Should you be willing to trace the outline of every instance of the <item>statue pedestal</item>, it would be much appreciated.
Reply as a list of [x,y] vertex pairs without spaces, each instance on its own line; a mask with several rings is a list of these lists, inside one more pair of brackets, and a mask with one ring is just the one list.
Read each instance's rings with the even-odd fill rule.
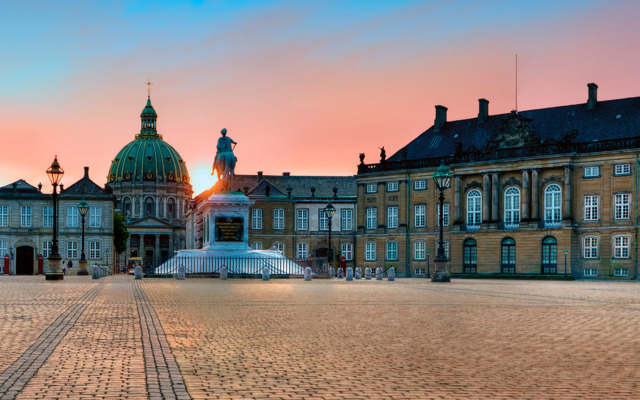
[[86,259],[80,259],[78,263],[79,266],[78,269],[77,275],[88,275],[87,263]]
[[208,200],[203,203],[204,227],[203,250],[249,250],[248,240],[250,219],[249,216],[249,207],[253,205],[253,201],[243,194],[238,192],[218,194],[212,195]]
[[432,282],[450,282],[451,278],[446,266],[448,260],[444,259],[445,260],[440,260],[436,259],[434,262],[435,266],[435,270],[432,276]]

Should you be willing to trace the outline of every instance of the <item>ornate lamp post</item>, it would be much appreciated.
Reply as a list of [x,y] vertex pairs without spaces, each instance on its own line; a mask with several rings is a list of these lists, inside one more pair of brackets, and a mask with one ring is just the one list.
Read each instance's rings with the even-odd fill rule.
[[332,222],[332,218],[336,211],[335,207],[330,203],[323,209],[325,215],[328,219],[328,253],[327,253],[329,261],[330,268],[333,264],[333,258],[331,240]]
[[568,251],[566,247],[566,245],[563,251],[564,255],[564,278],[566,281],[567,277],[567,255]]
[[430,278],[430,262],[429,264],[430,250],[428,249],[426,250],[427,266],[427,273],[426,278]]
[[452,174],[442,162],[440,166],[435,172],[432,177],[440,193],[439,198],[440,202],[439,207],[440,207],[439,222],[440,229],[438,247],[435,260],[434,259],[435,268],[434,273],[432,278],[432,282],[450,282],[450,275],[446,268],[446,264],[448,260],[445,253],[444,246],[443,232],[444,220],[443,206],[444,204],[444,190],[450,187],[450,183],[452,176]]
[[78,275],[88,275],[88,271],[86,266],[87,262],[85,255],[85,217],[89,209],[89,204],[82,198],[81,202],[77,205],[81,217],[82,231],[82,235],[81,256],[79,262],[79,266]]
[[46,276],[46,280],[63,280],[64,276],[60,264],[61,257],[58,251],[57,228],[57,187],[62,178],[64,171],[60,166],[56,156],[49,169],[46,171],[51,183],[53,187],[52,200],[53,198],[53,235],[51,252],[48,258],[49,264]]

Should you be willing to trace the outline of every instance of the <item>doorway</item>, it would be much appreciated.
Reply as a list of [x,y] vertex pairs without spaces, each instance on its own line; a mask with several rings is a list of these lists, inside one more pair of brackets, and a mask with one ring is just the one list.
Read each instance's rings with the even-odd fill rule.
[[34,248],[30,246],[21,246],[16,248],[16,275],[34,275]]

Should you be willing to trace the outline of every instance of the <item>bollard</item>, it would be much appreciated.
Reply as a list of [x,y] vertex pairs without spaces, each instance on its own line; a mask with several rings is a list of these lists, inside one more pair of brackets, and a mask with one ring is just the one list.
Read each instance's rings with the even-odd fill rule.
[[185,268],[183,265],[180,265],[178,269],[178,272],[176,278],[178,280],[184,280],[186,275]]
[[220,270],[220,280],[227,280],[228,278],[228,269],[226,265],[223,265]]
[[307,281],[311,281],[312,279],[312,272],[310,267],[306,267],[304,271],[304,280]]
[[269,276],[269,270],[268,266],[265,266],[263,269],[262,276],[262,280],[264,281],[268,281],[270,277]]
[[381,267],[377,267],[376,270],[376,280],[382,280],[383,278],[383,272]]
[[355,270],[355,279],[360,280],[362,276],[361,275],[361,268],[359,267],[358,266]]
[[348,267],[347,269],[346,276],[346,281],[353,281],[353,269],[352,267]]
[[137,281],[138,280],[142,279],[142,269],[139,265],[135,267],[134,277]]
[[100,278],[98,268],[98,266],[94,264],[91,269],[92,269],[92,279],[98,279]]
[[388,275],[388,281],[395,281],[395,269],[396,268],[392,267],[390,268],[389,269],[387,273]]
[[343,273],[343,269],[342,268],[338,268],[338,278],[342,279],[344,277]]
[[365,272],[365,279],[367,280],[371,280],[372,278],[372,271],[370,267],[366,267]]
[[102,271],[101,277],[104,277],[108,275],[108,270],[106,266],[102,266],[100,267],[101,269],[101,273]]
[[335,269],[332,267],[330,267],[329,270],[329,275],[330,277],[334,277],[335,275]]

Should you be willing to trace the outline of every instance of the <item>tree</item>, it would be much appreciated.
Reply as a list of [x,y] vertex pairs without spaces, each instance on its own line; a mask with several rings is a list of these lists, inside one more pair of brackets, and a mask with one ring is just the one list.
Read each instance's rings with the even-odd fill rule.
[[127,250],[127,241],[130,235],[130,234],[125,224],[125,219],[123,215],[119,213],[114,213],[114,246],[117,253],[121,254]]

